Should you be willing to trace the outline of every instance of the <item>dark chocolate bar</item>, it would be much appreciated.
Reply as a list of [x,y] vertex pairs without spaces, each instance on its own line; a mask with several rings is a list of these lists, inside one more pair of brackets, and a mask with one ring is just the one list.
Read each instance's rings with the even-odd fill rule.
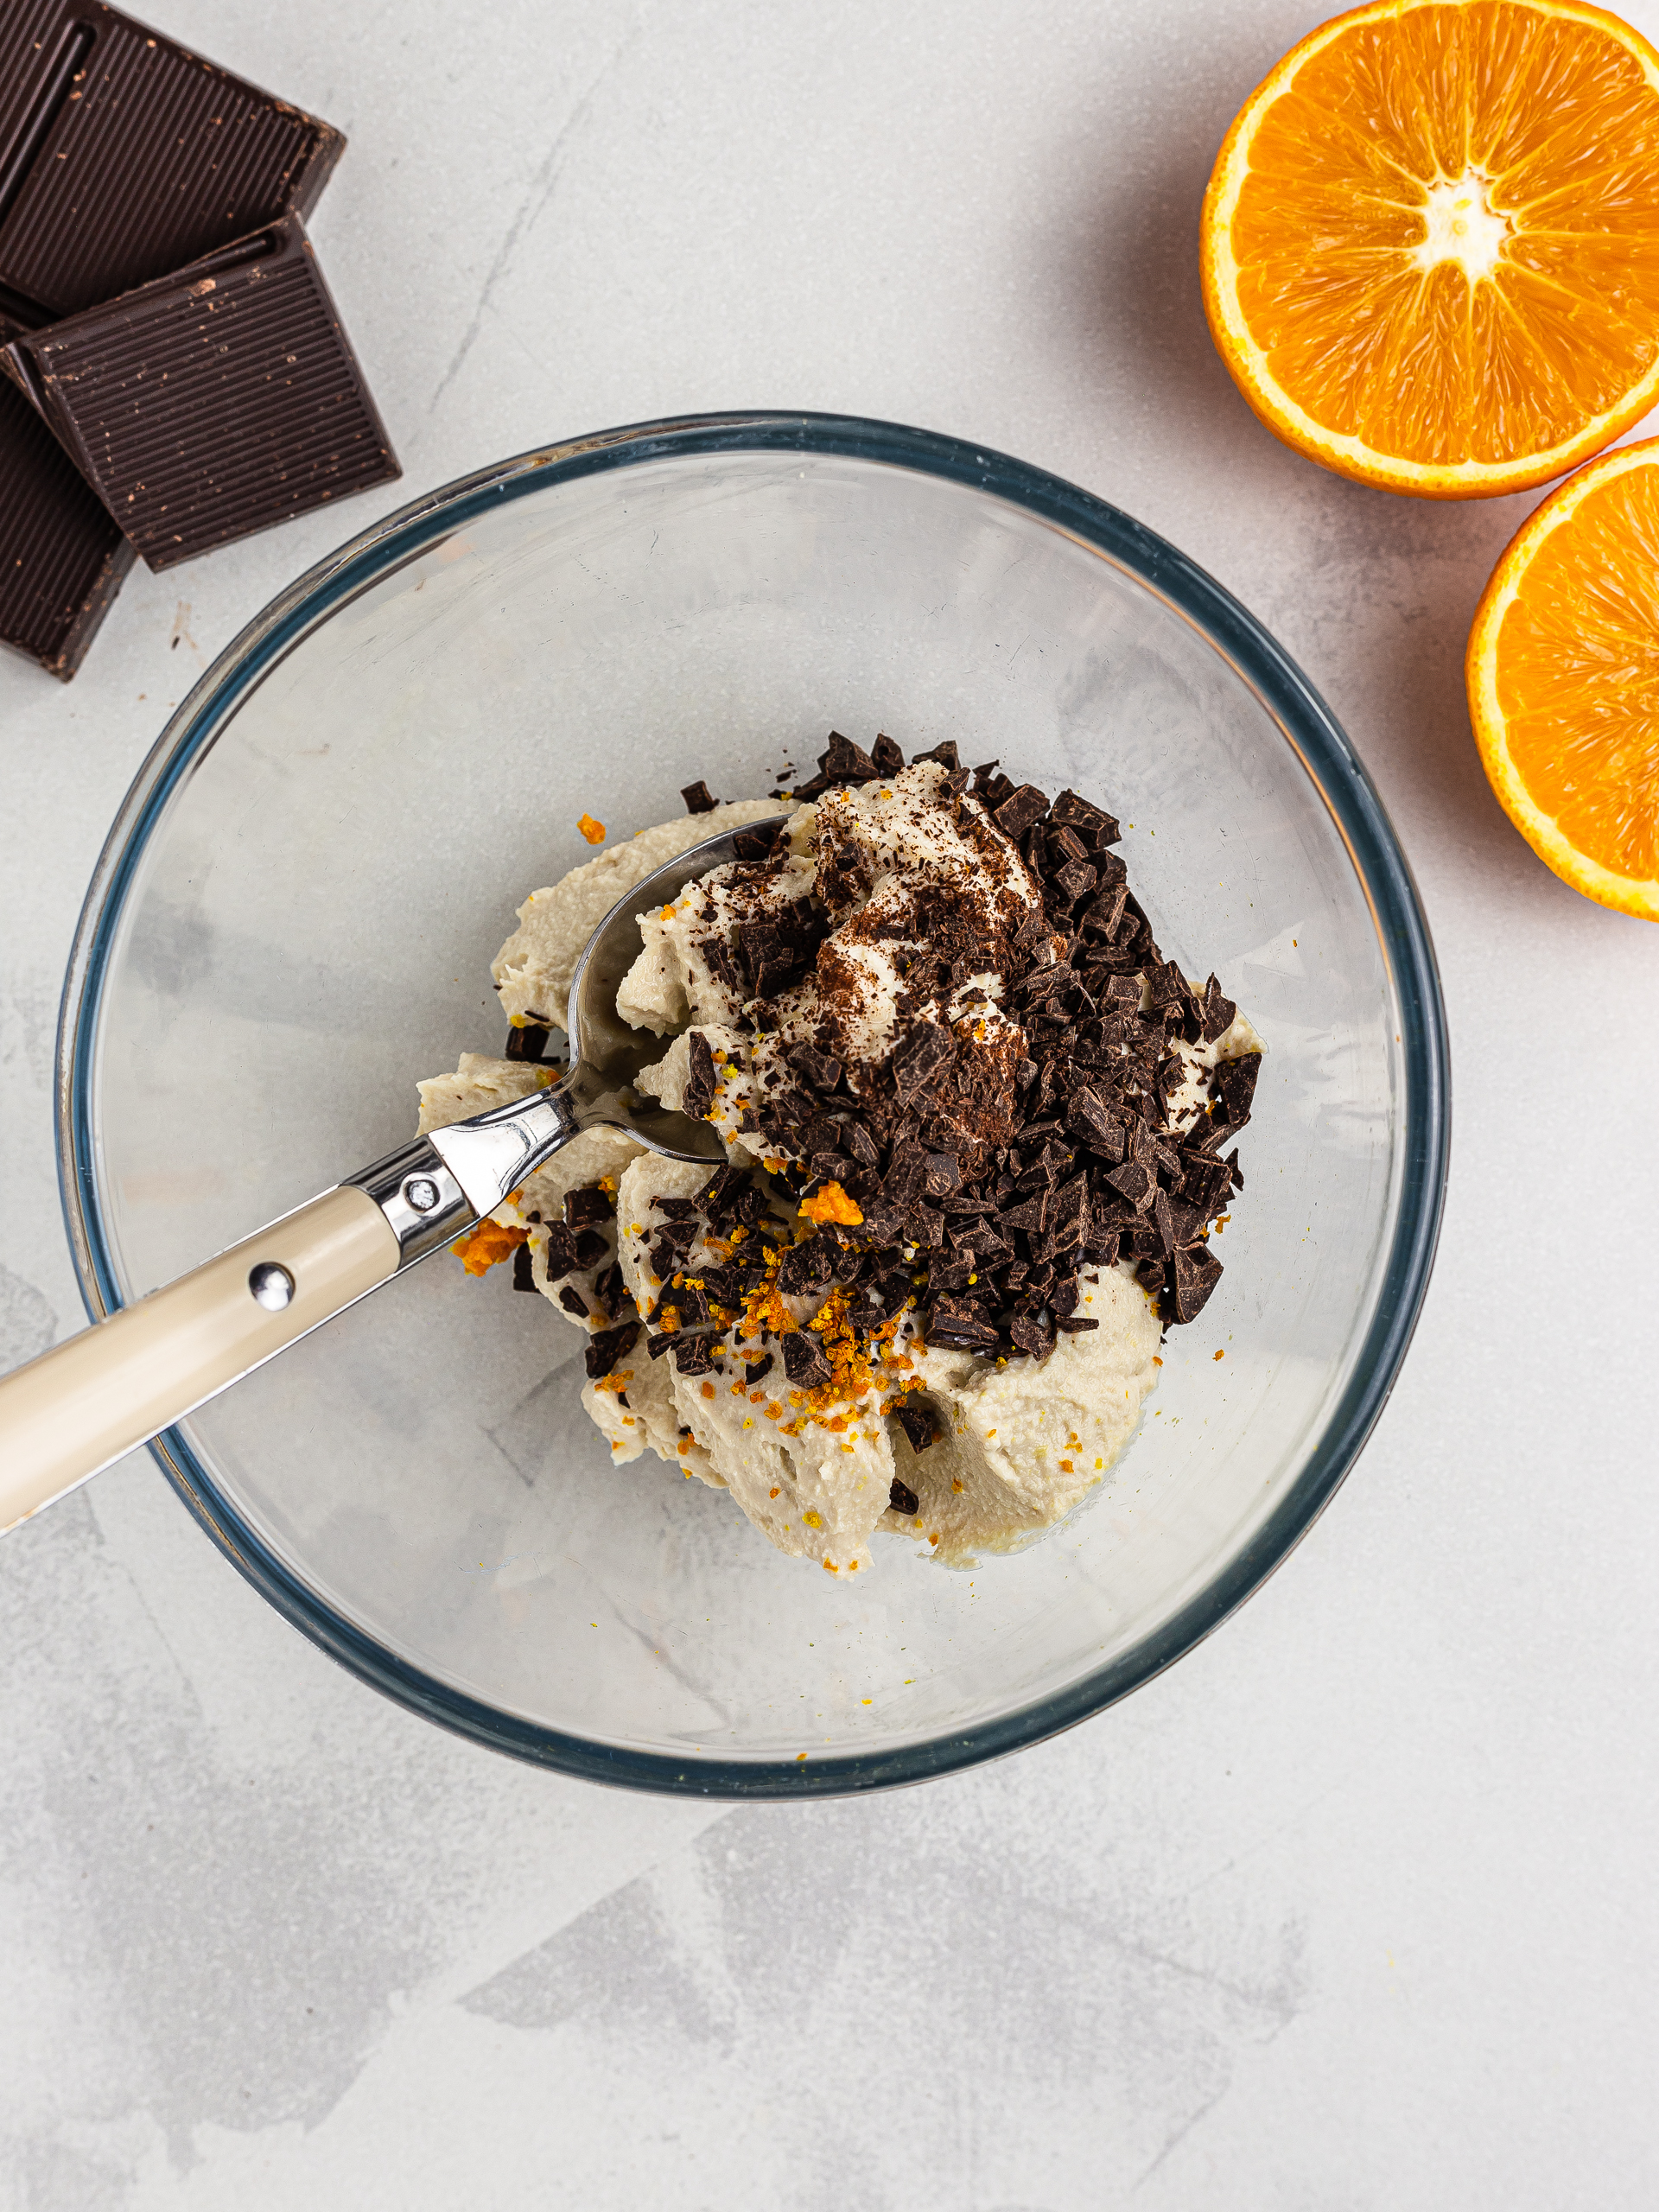
[[0,365],[30,398],[149,566],[159,570],[401,474],[300,221],[292,216],[118,299],[16,338],[0,354]]
[[157,277],[260,227],[289,210],[308,213],[346,143],[339,132],[97,0],[0,0],[0,288],[42,311],[27,321],[72,314]]
[[49,672],[66,681],[73,675],[134,559],[133,550],[32,406],[10,385],[0,381],[0,640],[41,663]]

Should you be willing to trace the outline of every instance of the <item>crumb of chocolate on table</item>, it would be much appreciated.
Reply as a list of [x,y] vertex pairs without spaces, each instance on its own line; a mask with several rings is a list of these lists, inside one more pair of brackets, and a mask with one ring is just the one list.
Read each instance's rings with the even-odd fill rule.
[[[1007,1019],[1019,1025],[1007,1065],[960,1051],[956,1030],[920,1016],[921,1007],[968,982],[969,938],[948,899],[914,916],[918,952],[899,1009],[900,1039],[874,1090],[855,1096],[841,1058],[811,1040],[798,1042],[752,1128],[781,1163],[771,1177],[797,1205],[833,1187],[844,1198],[792,1242],[772,1217],[766,1184],[728,1163],[690,1200],[658,1200],[652,1268],[663,1284],[646,1348],[692,1376],[714,1372],[713,1336],[735,1325],[774,1344],[796,1403],[842,1388],[851,1360],[892,1351],[904,1313],[916,1307],[925,1343],[1001,1360],[1046,1359],[1060,1337],[1099,1327],[1079,1312],[1079,1275],[1128,1261],[1169,1325],[1195,1319],[1222,1274],[1208,1236],[1244,1179],[1233,1141],[1249,1121],[1260,1056],[1221,1063],[1210,1102],[1190,1131],[1171,1127],[1167,1103],[1185,1071],[1174,1045],[1213,1042],[1236,1014],[1212,975],[1199,993],[1163,955],[1128,885],[1116,820],[1079,794],[1015,784],[993,760],[969,771],[949,740],[917,757],[938,761],[958,823],[992,865],[1006,865],[1007,848],[985,830],[987,818],[1016,847],[1041,891],[1044,908],[996,948]],[[831,923],[811,897],[781,915],[740,925],[731,953],[760,1003],[810,972]],[[883,734],[868,752],[834,732],[814,778],[788,794],[798,802],[899,772],[904,753]],[[935,1418],[884,1375],[912,1450],[921,1452],[937,1439]],[[706,1039],[694,1032],[686,1111],[709,1112],[716,1077]],[[796,1327],[779,1294],[823,1292],[838,1332]],[[548,1279],[594,1261],[569,1203]],[[747,834],[741,860],[768,874],[780,868],[787,840],[770,830]],[[680,1265],[700,1232],[725,1242],[730,1258],[691,1279]],[[770,1348],[745,1370],[750,1384],[773,1372]],[[702,782],[683,794],[694,813],[709,797]],[[765,1218],[773,1243],[749,1233]]]

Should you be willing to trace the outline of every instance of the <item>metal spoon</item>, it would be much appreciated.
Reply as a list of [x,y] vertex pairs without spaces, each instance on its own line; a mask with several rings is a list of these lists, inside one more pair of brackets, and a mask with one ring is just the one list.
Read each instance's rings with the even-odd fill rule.
[[636,916],[674,899],[692,880],[738,856],[735,841],[785,818],[781,814],[697,844],[633,887],[604,917],[577,963],[569,998],[570,1066],[563,1080],[527,1097],[416,1139],[194,1270],[0,1379],[0,1530],[11,1527],[194,1410],[351,1304],[444,1245],[494,1208],[583,1128],[601,1122],[624,1128],[647,1149],[674,1159],[721,1160],[725,1152],[713,1128],[632,1095],[631,1080],[663,1050],[662,1041],[627,1027],[615,1012],[618,988],[643,946]]

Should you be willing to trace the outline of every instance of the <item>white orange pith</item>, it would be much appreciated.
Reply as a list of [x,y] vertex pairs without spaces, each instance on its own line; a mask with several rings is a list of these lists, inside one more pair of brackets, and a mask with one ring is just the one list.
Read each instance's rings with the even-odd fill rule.
[[1485,770],[1505,810],[1540,856],[1570,885],[1603,905],[1659,921],[1659,439],[1605,454],[1571,478],[1530,516],[1495,569],[1472,626],[1465,665],[1471,717]]
[[1253,409],[1281,437],[1331,469],[1382,487],[1436,498],[1493,495],[1548,481],[1599,450],[1659,401],[1659,53],[1614,15],[1569,0],[1383,0],[1329,22],[1292,50],[1251,96],[1222,144],[1203,207],[1201,261],[1206,310],[1217,347]]

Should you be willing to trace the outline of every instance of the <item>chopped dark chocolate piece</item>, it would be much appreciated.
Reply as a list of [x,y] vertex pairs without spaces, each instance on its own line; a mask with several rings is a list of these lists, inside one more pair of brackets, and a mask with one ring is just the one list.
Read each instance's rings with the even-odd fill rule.
[[1015,1315],[1009,1323],[1009,1334],[1014,1344],[1039,1362],[1046,1360],[1053,1350],[1055,1340],[1053,1331],[1035,1316]]
[[1053,1284],[1049,1294],[1050,1311],[1058,1320],[1070,1315],[1074,1312],[1081,1294],[1077,1279],[1074,1276]]
[[690,1074],[683,1093],[681,1110],[693,1119],[701,1119],[707,1116],[712,1107],[715,1086],[715,1074],[711,1051],[705,1035],[699,1030],[694,1029],[689,1033]]
[[849,1154],[864,1166],[874,1166],[879,1163],[880,1154],[878,1147],[862,1123],[855,1120],[849,1120],[845,1125],[844,1142]]
[[1156,1187],[1155,1175],[1144,1163],[1137,1160],[1131,1160],[1108,1173],[1104,1179],[1106,1184],[1126,1198],[1138,1210],[1144,1211],[1150,1204]]
[[923,1021],[902,1036],[892,1052],[892,1063],[899,1101],[905,1103],[933,1080],[954,1057],[954,1043],[948,1030],[933,1022]]
[[558,1302],[564,1309],[580,1319],[586,1320],[590,1318],[590,1310],[586,1302],[573,1287],[568,1285],[560,1291]]
[[1192,1321],[1207,1300],[1222,1274],[1222,1266],[1205,1245],[1178,1249],[1172,1262],[1176,1319],[1182,1323]]
[[527,1024],[510,1027],[505,1057],[511,1059],[539,1064],[546,1050],[550,1038],[550,1027],[542,1025]]
[[[733,834],[733,847],[735,858],[746,861],[763,861],[768,858],[772,849],[772,838],[765,830],[741,830]],[[804,790],[795,795],[804,799],[809,794]]]
[[564,1218],[568,1226],[577,1230],[610,1219],[615,1212],[614,1198],[595,1185],[569,1189],[564,1197]]
[[[918,1454],[931,1446],[938,1440],[939,1431],[936,1417],[929,1408],[912,1402],[908,1395],[893,1408],[893,1416],[903,1431],[913,1452]],[[899,1509],[914,1513],[918,1507],[912,1492],[906,1491],[912,1500],[909,1507]]]
[[696,1195],[696,1205],[713,1220],[718,1219],[734,1202],[740,1191],[749,1190],[747,1171],[728,1162],[716,1170],[709,1181]]
[[1228,1168],[1232,1188],[1236,1191],[1242,1191],[1244,1186],[1244,1177],[1236,1147],[1233,1151],[1227,1155],[1225,1163]]
[[701,779],[682,789],[681,795],[688,812],[694,815],[713,811],[720,803],[709,792],[706,781]]
[[517,1245],[513,1252],[512,1268],[512,1289],[517,1292],[537,1292],[533,1273],[533,1256],[531,1248],[527,1241]]
[[1046,1185],[1038,1190],[1035,1194],[1002,1213],[998,1218],[1004,1229],[1020,1229],[1031,1233],[1039,1232],[1044,1228],[1049,1201],[1049,1191]]
[[399,468],[299,219],[292,215],[136,289],[14,340],[1,358],[149,565],[157,570],[397,476]]
[[1027,784],[1019,787],[995,809],[993,818],[1004,835],[1017,842],[1048,813],[1047,796],[1035,785]]
[[839,1059],[804,1042],[791,1048],[785,1056],[788,1063],[815,1090],[833,1094],[841,1078],[843,1065]]
[[791,1383],[803,1389],[817,1389],[830,1384],[834,1375],[817,1336],[807,1331],[798,1331],[782,1337],[781,1343],[785,1372]]
[[929,1344],[974,1351],[995,1351],[999,1341],[997,1331],[975,1306],[955,1296],[939,1295],[933,1298],[927,1309],[926,1339]]
[[871,750],[870,757],[874,766],[881,775],[890,777],[897,774],[904,769],[906,764],[903,752],[893,740],[885,734],[879,734]]
[[682,1332],[673,1338],[673,1354],[676,1368],[682,1375],[703,1376],[712,1372],[713,1363],[709,1335],[702,1332],[689,1333]]
[[906,1236],[918,1249],[932,1250],[942,1248],[944,1241],[944,1225],[943,1217],[936,1209],[925,1205],[913,1206],[906,1217]]
[[1231,1027],[1237,1012],[1236,1002],[1222,995],[1217,976],[1213,973],[1208,977],[1201,1010],[1200,1023],[1202,1038],[1207,1042],[1212,1042]]
[[1180,1195],[1207,1218],[1224,1202],[1230,1184],[1225,1162],[1198,1151],[1186,1150],[1181,1153],[1182,1173],[1178,1187]]
[[774,1355],[767,1351],[757,1361],[747,1363],[745,1369],[746,1383],[752,1386],[763,1380],[772,1370],[774,1363]]
[[596,1267],[606,1255],[608,1249],[607,1239],[603,1233],[594,1229],[588,1228],[582,1230],[575,1237],[574,1263],[578,1268],[586,1269]]
[[[677,1224],[696,1221],[703,1210],[697,1198],[665,1194],[653,1194],[650,1201],[651,1206],[663,1216],[664,1220]],[[569,1217],[569,1198],[567,1198],[567,1213]]]
[[548,1279],[550,1282],[558,1281],[577,1266],[576,1240],[569,1229],[561,1224],[549,1227],[546,1247]]
[[656,1361],[675,1348],[677,1338],[673,1333],[664,1332],[648,1335],[645,1339],[646,1350],[652,1360]]
[[599,1332],[590,1337],[585,1355],[587,1372],[590,1379],[601,1379],[613,1372],[620,1360],[632,1349],[640,1334],[640,1323],[637,1320],[631,1320],[616,1327]]
[[1062,1317],[1056,1315],[1055,1326],[1058,1331],[1066,1333],[1077,1333],[1097,1330],[1101,1325],[1098,1319],[1091,1317],[1079,1317],[1074,1316]]
[[961,1178],[958,1155],[947,1152],[929,1152],[925,1156],[924,1190],[930,1198],[945,1198],[954,1194],[960,1186]]
[[930,1294],[936,1295],[940,1293],[958,1293],[967,1288],[976,1273],[976,1262],[972,1249],[959,1250],[950,1256],[941,1256],[930,1259],[928,1268],[928,1287]]
[[[62,681],[72,679],[136,556],[101,503],[23,395],[0,378],[0,638]],[[0,340],[9,334],[0,317]]]
[[1109,845],[1119,842],[1119,823],[1107,812],[1068,788],[1058,795],[1050,810],[1050,818],[1054,823],[1078,829],[1092,836],[1096,845]]
[[334,128],[188,51],[163,34],[94,0],[35,0],[4,10],[0,30],[0,286],[39,308],[41,321],[71,315],[180,267],[289,211],[309,212],[346,143]]
[[1236,1127],[1241,1126],[1249,1119],[1262,1064],[1262,1055],[1258,1052],[1220,1061],[1214,1071],[1215,1084],[1230,1122]]
[[[915,1516],[919,1512],[919,1501],[918,1494],[896,1476],[890,1481],[889,1508],[906,1516]],[[906,1428],[902,1414],[895,1414]]]
[[1096,875],[1093,866],[1084,861],[1074,861],[1058,870],[1052,880],[1065,893],[1068,905],[1074,905],[1096,887]]
[[917,754],[915,760],[938,762],[951,773],[960,768],[959,749],[956,741],[946,740],[929,750]]
[[819,756],[818,764],[821,772],[831,785],[858,784],[876,779],[880,772],[869,754],[839,732],[831,730],[826,752]]

